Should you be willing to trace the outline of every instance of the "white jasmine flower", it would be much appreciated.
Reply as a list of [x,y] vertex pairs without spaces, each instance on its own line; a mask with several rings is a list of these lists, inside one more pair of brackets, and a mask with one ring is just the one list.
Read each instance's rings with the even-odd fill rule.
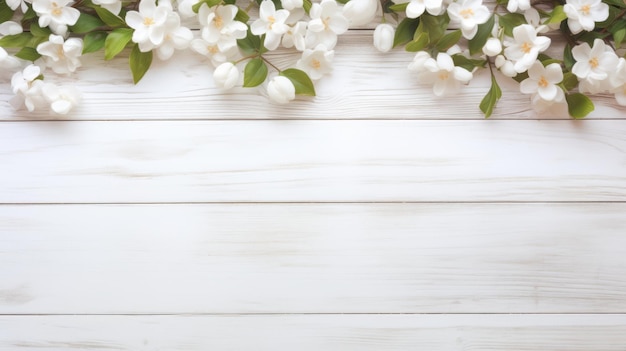
[[217,86],[223,89],[227,90],[233,88],[239,81],[240,76],[240,72],[238,68],[234,64],[230,62],[226,62],[219,65],[215,70],[213,76],[215,82]]
[[399,4],[408,3],[406,10],[406,16],[409,18],[416,18],[422,15],[425,11],[432,15],[438,15],[442,13],[443,9],[443,0],[393,0],[394,3]]
[[46,82],[42,87],[43,96],[50,105],[50,108],[54,113],[64,115],[68,114],[80,101],[80,94],[75,88],[67,87],[60,87]]
[[508,60],[502,55],[498,55],[495,60],[495,64],[496,68],[498,68],[502,74],[508,77],[514,77],[518,74],[515,70],[513,62],[512,62]]
[[436,60],[432,58],[427,59],[424,63],[424,69],[420,75],[420,80],[433,85],[433,91],[436,96],[443,96],[453,94],[457,92],[461,84],[466,84],[472,79],[473,75],[472,73],[460,67],[455,67],[451,56],[445,53],[439,53]]
[[156,49],[157,57],[162,60],[167,60],[172,56],[175,50],[182,50],[188,48],[193,38],[193,35],[190,29],[181,25],[179,15],[171,11],[165,24],[165,33],[163,42]]
[[15,11],[18,7],[21,9],[22,13],[26,13],[28,9],[28,3],[32,2],[28,0],[6,0],[6,3],[9,7],[10,8]]
[[285,23],[286,20],[290,12],[284,9],[276,10],[274,3],[270,0],[263,0],[260,6],[259,18],[251,24],[250,29],[253,35],[259,35],[265,34],[264,45],[268,50],[275,50],[279,45],[283,34],[287,32],[289,28]]
[[609,6],[600,0],[566,0],[566,4],[562,7],[568,18],[568,25],[572,33],[576,34],[584,30],[589,31],[593,30],[596,22],[601,22],[607,19],[609,15]]
[[7,21],[0,24],[0,34],[1,36],[10,35],[14,35],[19,34],[23,32],[23,28],[22,27],[19,23],[12,21]]
[[39,27],[48,27],[56,34],[65,35],[67,31],[67,27],[76,24],[77,21],[80,15],[80,11],[72,7],[73,1],[71,0],[33,0],[32,7],[39,17],[38,21]]
[[165,35],[165,25],[171,10],[166,6],[157,6],[155,0],[141,0],[139,4],[139,11],[129,11],[125,18],[128,25],[134,29],[132,41],[138,44],[140,51],[147,52],[152,50],[163,42]]
[[369,23],[373,20],[376,15],[379,3],[379,0],[350,0],[343,8],[343,15],[349,20],[352,25],[357,26],[364,25]]
[[288,78],[281,76],[277,76],[272,78],[268,84],[267,89],[268,95],[271,101],[275,102],[279,104],[285,104],[294,99],[295,99],[295,87],[292,82]]
[[534,27],[528,24],[523,24],[513,28],[513,40],[505,40],[504,44],[505,46],[504,53],[507,58],[508,59],[514,62],[514,70],[519,73],[526,71],[534,63],[537,58],[539,53],[545,51],[549,46],[551,41],[550,38],[543,36],[538,36]]
[[471,40],[477,33],[478,25],[487,22],[491,14],[488,8],[482,4],[482,0],[461,0],[458,2],[454,2],[449,5],[447,9],[448,14],[453,21],[460,22],[462,32],[464,37]]
[[303,51],[301,59],[296,63],[296,67],[308,74],[309,77],[313,80],[318,80],[324,75],[330,73],[332,69],[332,61],[334,57],[334,50],[328,50],[324,45],[320,44],[313,49],[306,49]]
[[598,93],[610,89],[610,84],[609,75],[616,71],[619,61],[617,56],[611,47],[606,45],[601,39],[595,39],[592,47],[587,43],[579,44],[572,49],[572,55],[576,61],[571,71],[580,79],[579,89],[581,92]]
[[80,56],[81,56],[83,48],[83,43],[82,39],[76,38],[70,38],[66,40],[61,36],[53,34],[51,34],[48,41],[42,43],[37,46],[37,52],[42,55],[41,60],[44,62],[45,66],[51,68],[55,73],[62,74],[68,74],[76,71],[77,68],[81,66]]
[[121,0],[91,0],[94,4],[98,5],[114,14],[118,15],[119,14],[121,10],[122,4]]
[[16,110],[24,106],[31,112],[46,105],[46,102],[42,92],[43,80],[37,79],[41,74],[41,68],[32,64],[26,67],[25,67],[23,71],[19,71],[14,74],[11,80],[12,92],[17,95],[11,99],[10,103]]
[[294,25],[289,27],[288,31],[283,35],[282,42],[282,47],[288,48],[295,47],[299,51],[303,51],[306,47],[305,37],[307,28],[307,23],[303,21],[299,21]]
[[204,38],[192,40],[191,45],[191,49],[200,54],[209,58],[213,66],[216,67],[234,57],[238,52],[237,46],[230,46],[226,51],[221,51],[216,43],[207,42]]
[[530,0],[509,0],[507,6],[507,10],[510,12],[525,11],[529,10],[531,7]]
[[202,36],[207,42],[216,43],[221,51],[225,53],[229,48],[237,45],[236,40],[246,38],[248,28],[246,24],[234,19],[239,9],[234,5],[216,6],[210,8],[204,3],[199,10],[198,17],[201,25],[203,26],[202,31]]
[[561,89],[556,85],[563,80],[563,73],[559,64],[553,63],[545,67],[543,65],[540,61],[536,61],[529,69],[528,72],[529,77],[520,83],[520,91],[525,94],[538,94],[541,99],[548,101],[553,101],[557,99],[559,92],[563,93]]
[[311,8],[309,14],[311,19],[309,22],[307,36],[307,46],[312,47],[322,43],[329,50],[335,47],[337,40],[337,36],[346,32],[349,26],[349,21],[342,13],[336,1],[334,0],[322,0],[322,3],[314,3]]
[[425,64],[426,61],[431,58],[431,56],[428,52],[424,51],[420,51],[418,52],[417,52],[413,59],[413,60],[408,66],[409,71],[413,72],[418,73],[418,74],[422,72],[426,69]]
[[303,4],[304,4],[303,0],[281,0],[281,4],[283,8],[289,11],[291,11],[295,9],[303,8]]
[[375,29],[373,37],[374,46],[381,52],[387,52],[391,50],[393,46],[395,31],[394,27],[387,23],[380,23]]

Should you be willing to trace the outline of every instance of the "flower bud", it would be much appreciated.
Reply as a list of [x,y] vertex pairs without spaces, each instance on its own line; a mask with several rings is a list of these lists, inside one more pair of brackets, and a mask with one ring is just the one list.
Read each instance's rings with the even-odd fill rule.
[[378,6],[378,0],[351,0],[344,6],[343,11],[343,15],[350,21],[351,25],[358,26],[366,24],[371,22],[375,17]]
[[267,90],[270,100],[279,104],[285,104],[294,99],[295,99],[295,87],[292,82],[288,78],[281,76],[276,76],[268,83]]
[[395,31],[394,27],[392,25],[385,23],[380,23],[376,28],[374,32],[373,39],[374,46],[381,52],[388,52],[393,46]]
[[408,65],[408,69],[413,72],[419,73],[425,70],[424,64],[427,60],[431,58],[430,54],[428,52],[424,51],[421,51],[417,52],[412,62]]
[[303,0],[281,0],[281,4],[283,8],[289,11],[291,11],[297,8],[302,8],[303,6]]
[[495,60],[495,64],[496,68],[498,68],[502,74],[508,77],[514,77],[518,74],[517,73],[514,68],[514,64],[510,61],[506,59],[503,55],[498,55]]
[[502,51],[502,44],[500,40],[496,38],[492,37],[490,37],[485,44],[482,49],[483,53],[488,56],[492,57],[493,56],[499,55]]
[[230,89],[234,87],[239,81],[240,73],[236,66],[230,62],[226,62],[219,65],[215,70],[213,74],[213,78],[217,86],[223,89]]

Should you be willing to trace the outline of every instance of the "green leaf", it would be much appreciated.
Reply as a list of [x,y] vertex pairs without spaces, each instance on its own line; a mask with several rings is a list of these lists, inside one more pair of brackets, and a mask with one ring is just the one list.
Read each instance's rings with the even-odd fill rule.
[[36,12],[32,9],[32,5],[28,4],[28,9],[24,15],[22,19],[22,21],[23,23],[36,17],[38,17],[37,16]]
[[27,32],[17,34],[13,35],[8,35],[0,38],[0,47],[9,48],[16,48],[14,47],[20,48],[28,45],[29,43],[34,37],[31,33]]
[[492,31],[495,24],[495,15],[492,15],[488,20],[488,21],[482,24],[478,25],[478,29],[476,35],[469,41],[468,46],[471,55],[477,54],[482,52],[482,49],[490,36],[491,36]]
[[306,13],[309,14],[310,10],[312,6],[312,1],[310,0],[303,0],[303,7]]
[[409,3],[410,2],[406,2],[406,3],[395,4],[388,7],[391,11],[399,13],[404,13]]
[[41,57],[41,53],[40,55],[35,48],[29,47],[23,47],[20,51],[15,54],[16,57],[29,61],[34,61]]
[[562,5],[558,5],[550,12],[549,17],[545,23],[546,24],[555,24],[560,23],[566,19],[567,17],[566,13],[564,12],[563,7]]
[[413,39],[417,28],[420,22],[419,18],[415,19],[405,18],[398,25],[394,37],[393,47],[397,47],[397,46],[406,44]]
[[566,44],[564,48],[563,55],[563,60],[565,68],[570,72],[575,63],[575,59],[573,57],[572,52],[572,48],[570,44]]
[[127,27],[127,26],[124,20],[120,17],[101,7],[97,6],[94,7],[94,8],[96,12],[102,21],[107,25],[114,28],[121,27]]
[[568,106],[568,111],[571,116],[576,119],[580,119],[585,117],[591,112],[595,109],[593,102],[585,95],[580,93],[575,93],[571,94],[567,94],[566,99]]
[[131,71],[133,76],[133,80],[136,85],[143,77],[148,70],[152,62],[153,55],[152,51],[145,52],[141,52],[137,43],[133,48],[130,55],[129,62]]
[[609,31],[613,34],[613,38],[616,49],[620,47],[622,42],[623,42],[626,35],[626,20],[619,20],[621,21],[616,21],[614,24],[609,27]]
[[221,0],[201,0],[201,1],[197,3],[192,6],[192,10],[196,13],[198,13],[199,10],[202,5],[205,4],[210,8],[221,3]]
[[104,48],[105,50],[105,60],[110,60],[120,53],[126,46],[130,41],[133,34],[133,30],[128,28],[118,28],[109,33],[105,40]]
[[263,53],[264,48],[262,45],[261,37],[254,35],[249,29],[245,38],[237,40],[237,44],[239,48],[244,55],[252,55],[256,53]]
[[250,60],[246,65],[244,69],[244,80],[243,87],[255,87],[263,83],[267,77],[268,73],[268,68],[265,62],[260,58],[256,58]]
[[3,23],[12,19],[14,12],[6,3],[7,2],[3,0],[1,1],[0,2],[0,23]]
[[239,9],[234,19],[237,21],[244,23],[246,23],[249,21],[250,17],[246,12],[240,9]]
[[103,31],[96,31],[87,34],[84,38],[83,50],[83,54],[89,53],[97,51],[101,49],[105,46],[105,42],[107,37],[107,33]]
[[417,52],[423,50],[429,43],[430,39],[428,33],[424,32],[422,32],[418,34],[417,38],[410,42],[406,44],[405,50],[409,52]]
[[505,15],[499,16],[499,22],[500,26],[504,28],[504,33],[508,36],[513,36],[512,32],[514,28],[522,24],[527,23],[523,15],[516,13],[509,13]]
[[490,89],[481,102],[479,106],[481,111],[485,114],[485,118],[489,118],[491,115],[495,106],[496,106],[497,102],[502,96],[502,92],[496,80],[494,75],[492,73],[491,78],[491,82],[492,84]]
[[453,60],[455,66],[458,66],[463,68],[471,72],[474,68],[479,67],[484,67],[486,63],[486,60],[471,59],[466,57],[461,54],[456,54],[451,56]]
[[81,13],[79,18],[75,25],[70,27],[71,32],[79,34],[89,33],[97,28],[106,25],[98,18],[85,13]]
[[529,78],[528,72],[526,70],[525,72],[519,73],[515,76],[513,78],[516,82],[520,83],[526,79]]
[[462,35],[461,30],[455,30],[445,35],[439,40],[435,46],[437,50],[442,52],[447,50],[454,45],[457,44],[460,39]]
[[429,38],[431,43],[437,43],[444,34],[446,30],[449,23],[449,17],[446,12],[443,15],[435,16],[425,13],[420,16],[421,22],[422,22],[424,27],[424,31],[429,34]]
[[577,77],[572,73],[567,71],[564,75],[563,81],[561,82],[561,86],[567,91],[569,91],[573,89],[577,86],[579,82]]
[[49,38],[50,34],[52,34],[51,30],[48,27],[44,28],[40,27],[37,21],[33,21],[30,25],[30,33],[34,35],[32,36],[39,37],[43,37],[47,39]]
[[607,4],[615,6],[621,8],[626,8],[626,2],[625,2],[622,0],[603,0],[603,2],[607,3]]
[[314,86],[311,80],[308,75],[304,72],[298,69],[291,68],[282,71],[279,75],[283,76],[291,80],[294,85],[296,94],[301,95],[314,96],[316,95]]

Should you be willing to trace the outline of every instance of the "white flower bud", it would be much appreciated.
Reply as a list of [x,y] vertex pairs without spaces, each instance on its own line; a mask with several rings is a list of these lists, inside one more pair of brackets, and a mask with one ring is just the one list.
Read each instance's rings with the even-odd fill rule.
[[302,8],[303,6],[303,0],[281,0],[281,4],[283,8],[289,11],[291,11],[297,8]]
[[378,6],[378,0],[351,0],[344,6],[343,11],[343,15],[350,21],[351,25],[358,26],[366,24],[371,22],[375,17]]
[[288,78],[281,76],[276,76],[268,83],[267,90],[270,100],[279,104],[285,104],[294,99],[295,99],[295,87],[292,82]]
[[395,31],[394,27],[392,25],[385,23],[380,23],[376,28],[374,32],[373,39],[374,46],[381,52],[388,52],[393,46]]
[[236,66],[230,62],[226,62],[219,65],[215,70],[213,76],[215,82],[217,86],[223,89],[230,89],[234,87],[239,81],[240,73]]
[[417,52],[412,62],[409,64],[408,69],[413,72],[419,73],[423,71],[425,69],[424,65],[427,60],[431,58],[430,54],[428,52],[424,51],[420,51],[418,52]]
[[492,57],[493,56],[499,55],[502,51],[502,44],[500,40],[496,38],[492,37],[490,37],[485,44],[482,49],[483,53],[488,56]]
[[502,74],[508,77],[514,77],[518,74],[517,73],[514,68],[514,64],[510,61],[506,59],[503,55],[498,55],[495,60],[495,66],[500,70]]
[[16,22],[11,21],[7,21],[0,24],[0,35],[14,35],[19,34],[23,32],[23,29],[21,25]]

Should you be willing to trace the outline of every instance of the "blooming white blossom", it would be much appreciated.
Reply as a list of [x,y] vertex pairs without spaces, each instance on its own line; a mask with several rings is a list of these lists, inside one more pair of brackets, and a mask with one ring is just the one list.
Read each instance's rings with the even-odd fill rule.
[[579,88],[583,92],[598,93],[609,88],[608,86],[609,82],[608,78],[611,73],[616,71],[619,62],[616,54],[611,47],[606,45],[601,39],[595,39],[592,47],[587,43],[583,43],[576,46],[572,49],[572,55],[576,62],[572,68],[572,72],[579,78],[580,82]]
[[23,105],[30,112],[43,107],[47,104],[42,92],[43,81],[37,78],[41,75],[41,68],[38,66],[32,64],[24,68],[24,70],[16,72],[11,79],[11,84],[12,90],[15,95],[10,102],[15,109],[20,109]]
[[460,23],[463,36],[468,39],[472,39],[476,34],[478,29],[478,25],[487,22],[491,15],[489,9],[483,5],[482,0],[459,0],[461,1],[451,3],[447,9],[448,14],[452,20]]
[[9,7],[10,8],[15,11],[17,8],[21,8],[22,13],[26,13],[28,9],[28,3],[32,3],[31,2],[30,0],[6,0],[6,3]]
[[234,64],[230,62],[225,62],[216,67],[213,76],[215,82],[217,86],[223,89],[227,90],[233,88],[239,81],[240,76],[240,72],[238,68]]
[[112,13],[117,15],[120,13],[122,5],[122,1],[120,0],[92,0],[93,4],[99,5],[103,8],[106,9]]
[[334,50],[328,50],[324,45],[320,44],[313,49],[306,49],[303,51],[301,59],[296,63],[296,67],[306,73],[313,80],[318,80],[324,75],[330,73],[332,69],[332,61],[334,57]]
[[291,25],[283,36],[282,41],[282,47],[288,48],[295,47],[299,51],[303,51],[306,47],[306,43],[305,39],[307,28],[307,22],[299,21],[292,26]]
[[190,46],[192,50],[200,54],[209,58],[213,66],[216,67],[234,57],[238,52],[237,46],[232,46],[224,51],[220,51],[220,50],[216,43],[211,43],[202,38],[192,40]]
[[141,0],[139,4],[139,11],[129,11],[125,18],[128,25],[134,29],[132,41],[138,44],[140,51],[147,52],[152,50],[163,42],[165,36],[166,22],[171,11],[170,7],[162,5],[157,6],[155,0]]
[[381,52],[387,52],[391,50],[393,46],[395,31],[394,27],[387,23],[380,23],[375,29],[373,37],[374,46]]
[[67,27],[76,24],[80,15],[80,11],[72,7],[73,1],[71,0],[33,0],[32,7],[39,17],[38,21],[39,27],[49,27],[54,34],[65,35],[67,32]]
[[182,50],[188,48],[193,39],[193,35],[190,29],[181,25],[180,18],[176,12],[170,12],[164,26],[165,28],[163,41],[156,49],[157,57],[162,60],[167,60],[172,56],[175,50]]
[[335,47],[337,40],[337,36],[346,32],[349,26],[349,20],[343,15],[339,6],[335,0],[322,0],[322,3],[314,3],[311,8],[309,14],[311,19],[308,25],[308,30],[306,38],[308,47],[313,47],[322,44],[330,50]]
[[409,71],[416,73],[420,73],[426,70],[425,63],[427,60],[431,58],[431,56],[428,52],[424,51],[421,51],[417,52],[412,61],[408,66]]
[[0,24],[0,35],[4,36],[5,35],[15,35],[23,32],[22,24],[21,26],[18,22],[11,21],[7,21]]
[[250,25],[251,34],[258,35],[265,34],[264,45],[268,50],[274,50],[279,46],[282,35],[288,31],[289,27],[285,22],[289,15],[289,11],[284,9],[276,10],[274,3],[270,0],[263,0],[260,6],[259,18]]
[[379,3],[379,0],[350,0],[343,8],[343,15],[350,21],[351,25],[356,26],[364,25],[369,23],[373,20],[376,15]]
[[281,76],[277,76],[272,78],[268,84],[267,89],[268,95],[271,101],[275,102],[279,104],[285,104],[294,99],[295,99],[295,87],[289,78]]
[[512,40],[505,40],[504,43],[505,46],[504,53],[507,59],[513,61],[515,71],[519,73],[526,71],[534,63],[537,58],[539,53],[545,51],[549,46],[551,42],[550,38],[543,36],[537,36],[536,29],[531,25],[527,24],[523,24],[513,28],[513,36]]
[[83,41],[79,38],[70,38],[66,40],[61,36],[53,34],[50,34],[49,40],[38,45],[36,49],[38,53],[42,55],[41,59],[45,65],[47,67],[51,68],[55,73],[62,74],[68,74],[76,71],[77,68],[81,66],[80,56],[81,56],[83,48]]
[[556,85],[563,80],[563,73],[559,63],[552,63],[545,67],[543,65],[540,61],[536,61],[529,69],[528,72],[529,77],[520,83],[520,91],[525,94],[538,94],[541,99],[548,101],[555,101],[564,92]]
[[443,9],[443,0],[393,0],[393,2],[397,4],[401,4],[408,3],[406,10],[406,16],[409,18],[416,18],[422,15],[425,11],[432,15],[438,15],[442,13]]
[[436,59],[430,58],[424,62],[424,68],[419,76],[422,82],[433,84],[433,91],[436,96],[441,96],[450,95],[456,93],[460,87],[461,84],[467,84],[472,78],[474,74],[463,68],[455,66],[452,57],[446,53],[439,53]]
[[232,47],[237,45],[236,40],[245,38],[248,28],[246,24],[235,20],[238,10],[237,6],[233,5],[229,5],[209,7],[204,3],[199,9],[198,16],[199,21],[202,26],[202,30],[201,35],[207,42],[216,43],[221,52],[225,52]]
[[607,19],[609,15],[609,6],[600,0],[566,0],[566,4],[564,5],[563,9],[568,18],[567,22],[570,29],[573,34],[576,34],[584,30],[589,31],[593,30],[596,22],[601,22]]
[[45,99],[49,104],[51,111],[57,114],[66,115],[80,102],[80,93],[75,88],[67,87],[62,87],[49,83],[44,83],[42,87],[42,92]]

